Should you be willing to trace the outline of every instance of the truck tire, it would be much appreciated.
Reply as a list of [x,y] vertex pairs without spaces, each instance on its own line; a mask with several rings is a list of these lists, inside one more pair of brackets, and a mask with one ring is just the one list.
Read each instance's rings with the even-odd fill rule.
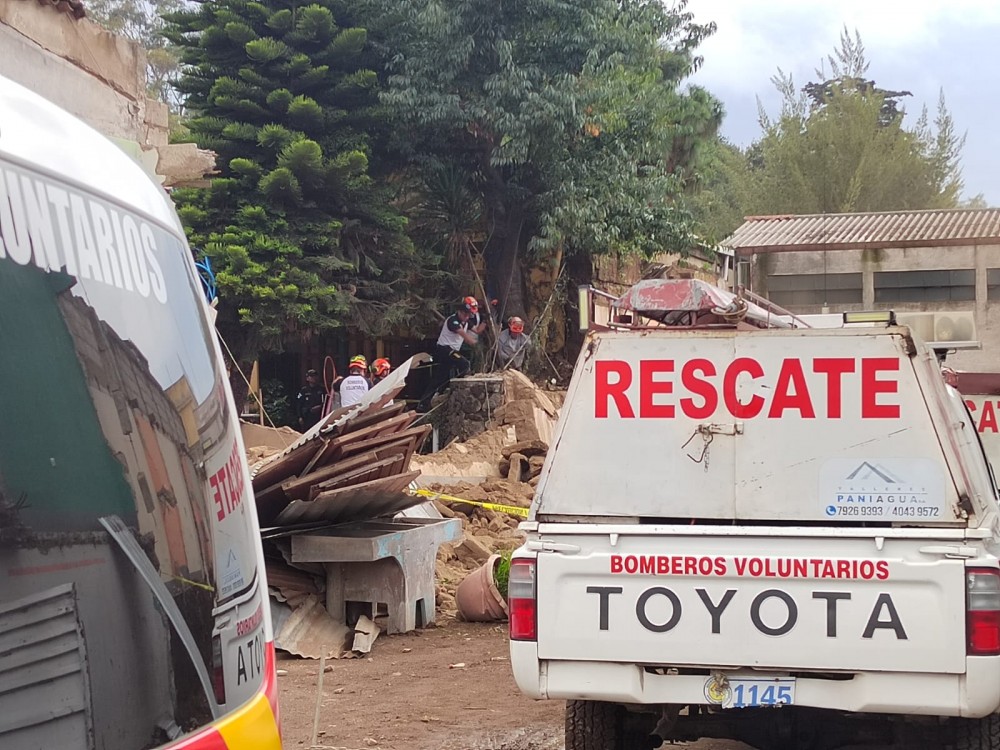
[[1000,750],[1000,715],[994,714],[980,719],[958,719],[954,721],[952,735],[953,741],[946,746],[949,750]]
[[593,701],[572,700],[567,702],[565,712],[565,750],[626,750],[624,742],[624,709],[616,704]]

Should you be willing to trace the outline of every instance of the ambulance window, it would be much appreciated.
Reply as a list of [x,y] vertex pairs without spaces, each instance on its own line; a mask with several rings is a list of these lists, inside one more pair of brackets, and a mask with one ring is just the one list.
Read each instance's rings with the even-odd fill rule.
[[[127,525],[181,612],[201,658],[200,671],[211,672],[217,661],[217,616],[256,584],[257,541],[236,434],[210,330],[201,312],[202,301],[185,242],[173,232],[123,206],[0,160],[0,409],[5,427],[0,432],[0,605],[43,597],[69,584],[85,642],[96,733],[99,747],[148,747],[166,740],[156,724],[166,716],[187,728],[211,719],[197,671],[150,589],[104,529],[100,518],[115,516]],[[114,726],[115,714],[149,721],[127,741]]]

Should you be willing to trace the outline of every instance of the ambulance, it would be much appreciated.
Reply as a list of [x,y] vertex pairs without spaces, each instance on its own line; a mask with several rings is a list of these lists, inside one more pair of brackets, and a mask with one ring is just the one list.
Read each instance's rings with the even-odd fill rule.
[[275,658],[260,537],[238,421],[215,333],[182,228],[166,192],[120,149],[86,125],[24,88],[0,77],[0,746],[6,750],[135,750],[168,746],[171,750],[280,749]]
[[596,324],[595,294],[581,294],[585,340],[524,530],[528,540],[514,555],[509,574],[510,650],[514,677],[522,692],[534,698],[566,701],[566,750],[622,750],[709,738],[733,739],[758,747],[821,750],[857,745],[1000,750],[1000,525],[995,478],[962,395],[946,382],[937,355],[889,312],[844,313],[837,327],[813,328],[799,318],[695,280],[646,280],[615,300]]

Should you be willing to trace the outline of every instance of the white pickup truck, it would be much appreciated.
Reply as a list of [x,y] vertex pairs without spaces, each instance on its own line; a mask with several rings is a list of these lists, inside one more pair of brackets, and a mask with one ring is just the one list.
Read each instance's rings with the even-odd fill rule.
[[709,737],[737,739],[758,747],[824,750],[863,743],[963,750],[1000,750],[1000,528],[995,481],[963,399],[944,381],[936,356],[887,313],[849,317],[838,329],[797,329],[796,321],[696,281],[646,281],[614,303],[634,320],[590,327],[525,528],[528,541],[514,554],[509,579],[511,658],[516,684],[529,697],[566,700],[566,750],[629,750]]

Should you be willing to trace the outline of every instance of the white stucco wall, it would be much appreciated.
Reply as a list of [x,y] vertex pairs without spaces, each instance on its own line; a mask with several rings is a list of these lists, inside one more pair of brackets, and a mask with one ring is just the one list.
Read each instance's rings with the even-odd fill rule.
[[[974,313],[978,339],[982,345],[981,350],[962,351],[950,356],[949,364],[958,369],[981,372],[1000,372],[1000,300],[987,300],[987,269],[1000,269],[1000,243],[949,247],[891,248],[879,250],[851,250],[761,253],[753,256],[753,289],[766,296],[770,277],[782,275],[862,273],[863,301],[859,304],[830,305],[831,311],[892,309],[897,312],[925,312],[967,311]],[[910,303],[903,302],[875,303],[874,273],[884,271],[922,271],[928,270],[975,270],[976,300]],[[797,313],[818,313],[822,311],[823,301],[818,295],[814,305],[788,305]]]

